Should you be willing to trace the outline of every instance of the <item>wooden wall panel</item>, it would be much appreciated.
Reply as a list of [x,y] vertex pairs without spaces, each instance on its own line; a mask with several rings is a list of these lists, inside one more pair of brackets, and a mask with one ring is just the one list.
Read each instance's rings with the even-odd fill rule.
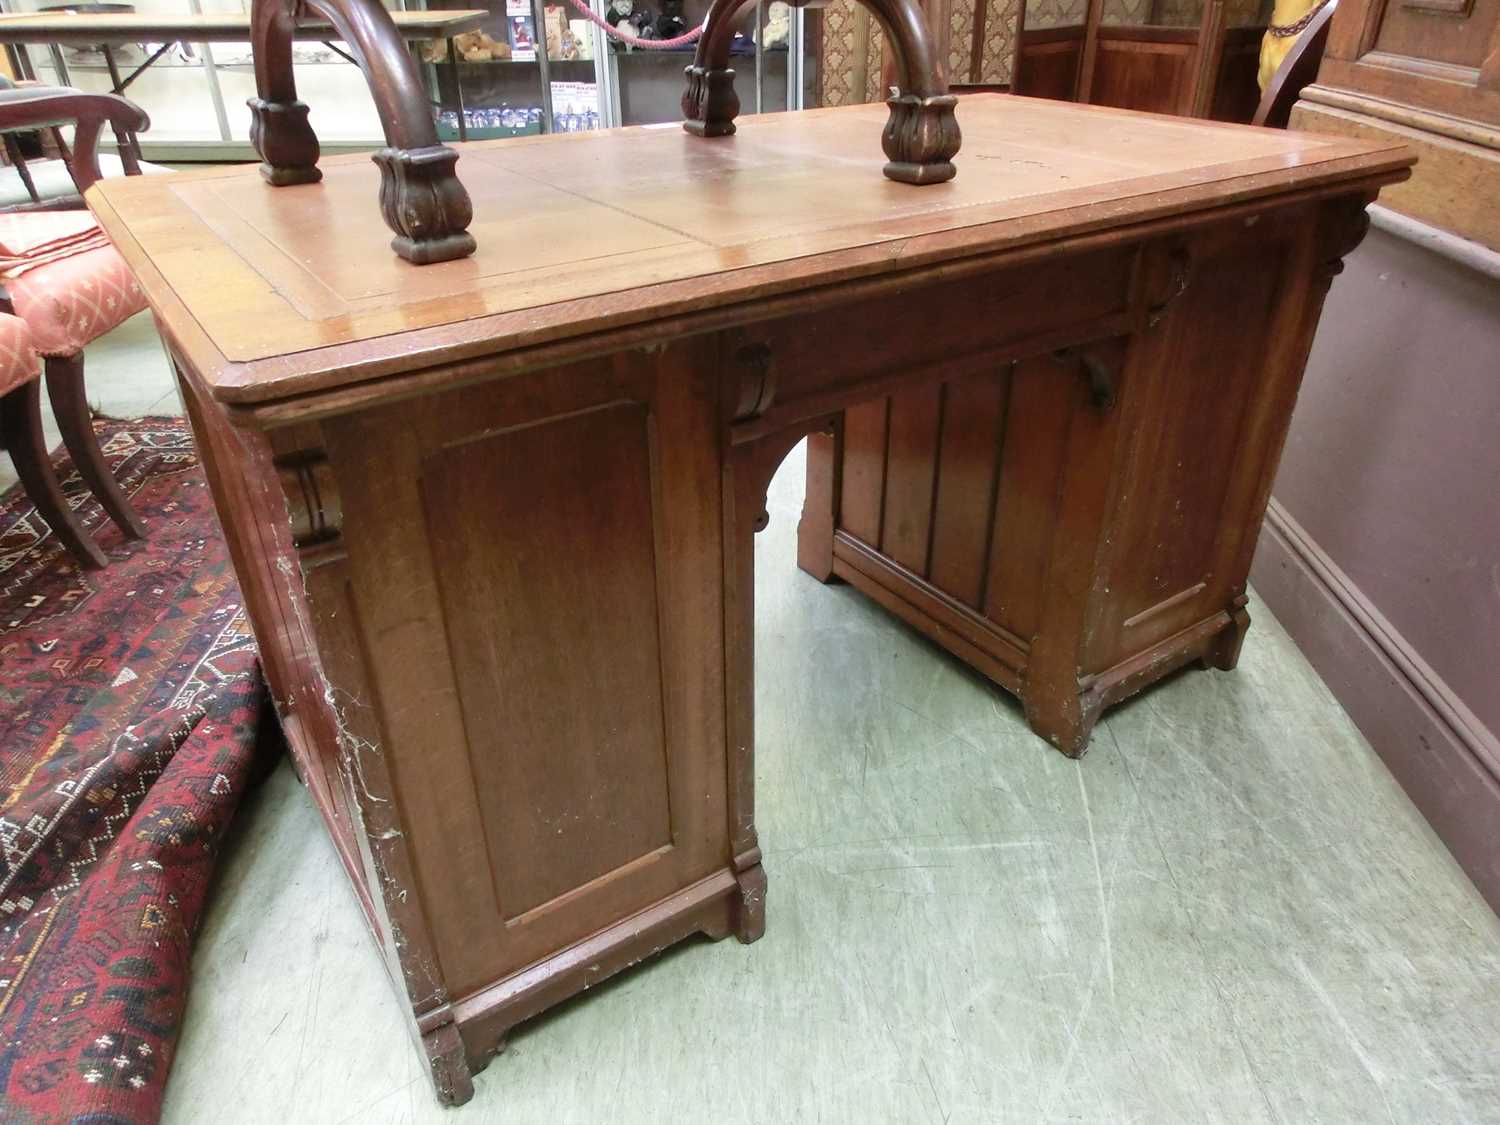
[[840,510],[840,526],[871,545],[879,545],[881,534],[889,399],[881,399],[850,408],[845,412],[843,432],[844,461]]
[[[1273,351],[1280,343],[1273,320],[1282,306],[1280,288],[1295,281],[1287,272],[1301,228],[1288,222],[1276,228],[1254,230],[1192,247],[1191,281],[1143,359],[1152,374],[1148,384],[1133,391],[1144,396],[1135,409],[1152,423],[1135,434],[1116,520],[1121,532],[1113,536],[1106,610],[1088,648],[1087,667],[1094,672],[1198,622],[1234,596],[1230,536],[1250,518],[1242,507],[1254,501],[1243,482],[1256,477],[1240,459],[1248,444],[1264,446],[1252,425],[1276,391],[1268,381],[1284,376]],[[1229,338],[1240,342],[1234,349],[1221,346]],[[1283,324],[1286,336],[1296,328]]]
[[903,393],[849,410],[845,417],[840,529],[889,557],[949,597],[985,615],[1023,641],[1035,634],[1071,415],[1084,401],[1074,364],[1058,362],[1049,353],[1005,366],[999,371],[967,375],[936,388]]
[[1392,0],[1384,4],[1373,41],[1373,49],[1382,54],[1477,70],[1485,66],[1493,45],[1490,37],[1500,20],[1500,0]]
[[936,587],[975,610],[983,604],[1003,432],[1010,387],[1010,365],[999,371],[978,374],[944,385],[943,433],[933,514],[930,564],[927,576]]
[[1187,33],[1182,42],[1144,40],[1119,36],[1119,29],[1102,28],[1100,34],[1089,101],[1094,104],[1114,106],[1148,112],[1177,113],[1187,110],[1196,46],[1196,32]]
[[1056,513],[1070,415],[1076,403],[1076,372],[1048,356],[1038,356],[1018,363],[1014,369],[1003,442],[985,598],[984,613],[1026,642],[1037,634],[1043,582]]
[[1084,43],[1084,30],[1082,25],[1024,32],[1016,63],[1017,71],[1013,87],[1016,92],[1035,97],[1066,101],[1074,100]]
[[[640,403],[625,403],[477,439],[431,456],[424,464],[423,489],[472,764],[502,913],[511,919],[671,842],[651,494],[655,486],[647,409]],[[497,536],[507,543],[499,554],[490,546]]]
[[886,456],[886,479],[879,545],[882,551],[916,574],[926,575],[940,433],[942,424],[942,385],[912,388],[893,395],[889,401],[889,433]]

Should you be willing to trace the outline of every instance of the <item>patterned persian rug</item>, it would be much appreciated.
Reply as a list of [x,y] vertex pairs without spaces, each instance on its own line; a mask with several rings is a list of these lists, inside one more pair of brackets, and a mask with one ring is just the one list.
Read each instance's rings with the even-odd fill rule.
[[0,497],[0,1120],[10,1123],[155,1121],[187,996],[191,944],[226,827],[275,738],[253,642],[204,478],[183,420],[155,418],[98,424],[109,463],[150,530],[144,542],[124,541],[62,456],[57,465],[76,509],[111,560],[103,571],[79,571],[16,486]]

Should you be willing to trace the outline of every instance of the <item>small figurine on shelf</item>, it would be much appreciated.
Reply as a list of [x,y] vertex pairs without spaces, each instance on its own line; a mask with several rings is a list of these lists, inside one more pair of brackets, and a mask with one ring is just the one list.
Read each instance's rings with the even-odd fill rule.
[[653,38],[662,40],[673,39],[683,34],[686,29],[686,22],[683,15],[683,0],[660,0],[661,9],[652,26]]
[[[616,31],[639,38],[644,37],[643,32],[648,18],[644,12],[636,12],[634,0],[611,0],[610,9],[606,16],[606,20]],[[632,49],[630,44],[614,40],[617,47],[628,51]]]
[[579,59],[578,47],[568,23],[565,12],[561,7],[548,5],[544,10],[545,37],[549,59],[564,61]]
[[[504,61],[510,59],[511,51],[509,44],[497,41],[481,29],[454,36],[453,42],[458,55],[463,61],[472,62]],[[430,58],[426,61],[437,62],[446,61],[446,49],[438,58]]]
[[767,9],[767,20],[762,33],[762,48],[767,49],[785,49],[788,43],[791,18],[791,6],[783,0],[772,0]]

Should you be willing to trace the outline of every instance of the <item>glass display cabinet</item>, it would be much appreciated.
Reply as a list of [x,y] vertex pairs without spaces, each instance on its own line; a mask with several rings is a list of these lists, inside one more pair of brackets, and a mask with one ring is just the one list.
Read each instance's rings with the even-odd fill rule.
[[[388,3],[392,11],[485,9],[489,17],[451,40],[433,39],[412,44],[429,84],[441,139],[459,140],[681,121],[683,70],[693,59],[693,43],[655,50],[658,42],[688,34],[703,22],[709,0],[413,0]],[[247,101],[255,92],[250,43],[246,42],[115,44],[108,53],[95,45],[11,45],[21,72],[43,81],[103,92],[127,82],[125,93],[148,112],[153,127],[139,139],[144,157],[159,161],[253,159]],[[733,49],[743,113],[803,107],[815,64],[804,49],[804,25],[819,18],[775,0],[745,10]],[[339,43],[295,42],[298,93],[311,107],[311,122],[326,151],[371,148],[381,143],[381,127],[362,75]],[[251,0],[137,0],[89,8],[172,17],[248,12]],[[75,0],[0,0],[4,14],[42,13],[80,4]],[[649,46],[623,42],[615,33],[651,42]]]

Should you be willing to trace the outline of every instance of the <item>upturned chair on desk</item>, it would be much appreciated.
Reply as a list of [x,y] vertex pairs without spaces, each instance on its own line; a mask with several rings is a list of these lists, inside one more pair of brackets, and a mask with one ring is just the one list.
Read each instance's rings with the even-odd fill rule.
[[[146,306],[144,296],[129,268],[91,219],[72,211],[0,214],[0,287],[0,312],[5,313],[0,359],[0,435],[34,504],[72,554],[85,566],[105,566],[107,558],[67,506],[50,465],[42,434],[37,357],[42,358],[54,416],[73,463],[113,521],[131,539],[145,535],[145,528],[107,467],[95,434],[84,386],[83,347]],[[13,91],[0,101],[0,129],[75,124],[74,154],[70,169],[81,193],[100,177],[97,142],[103,124],[134,131],[148,126],[146,115],[126,99],[63,88],[36,87]]]

